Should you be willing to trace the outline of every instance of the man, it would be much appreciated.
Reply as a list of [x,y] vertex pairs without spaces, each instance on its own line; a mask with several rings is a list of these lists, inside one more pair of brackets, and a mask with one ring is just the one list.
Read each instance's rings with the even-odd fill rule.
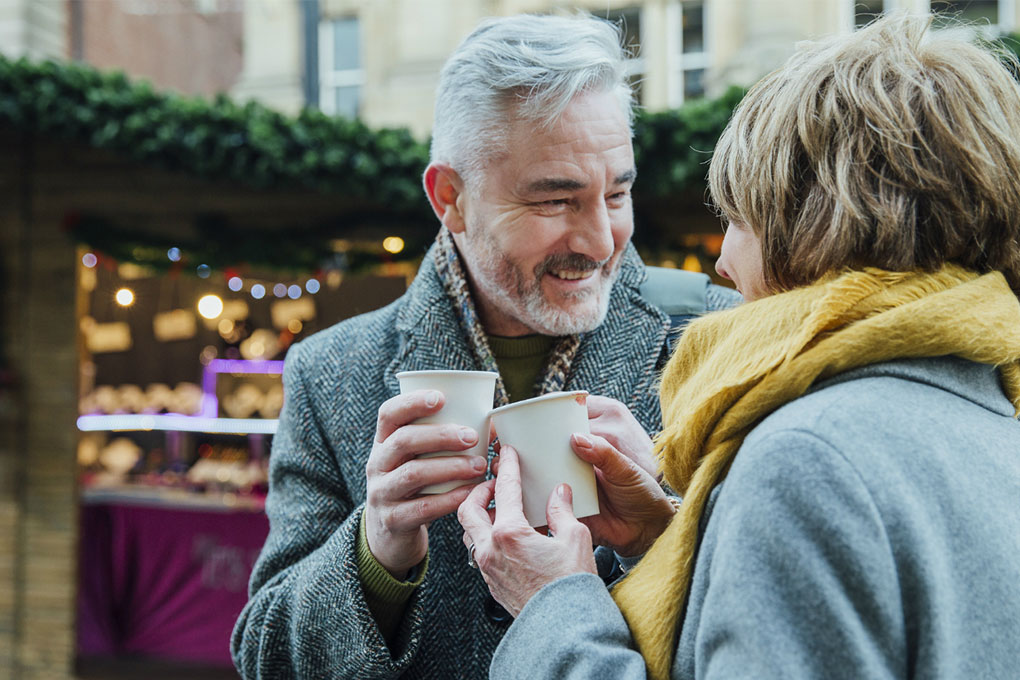
[[[291,348],[285,373],[286,401],[273,445],[268,513],[272,528],[251,580],[251,600],[237,623],[232,644],[235,662],[244,677],[483,678],[510,618],[489,596],[480,574],[469,567],[454,511],[473,488],[470,484],[439,495],[420,496],[423,485],[478,478],[488,462],[480,457],[417,458],[420,453],[468,449],[488,433],[452,426],[413,424],[442,407],[441,393],[424,391],[399,396],[395,373],[407,369],[499,370],[496,405],[550,391],[580,388],[609,398],[591,399],[592,429],[622,447],[661,426],[654,381],[669,352],[670,318],[641,294],[646,270],[629,242],[633,227],[630,191],[636,175],[630,139],[631,100],[617,28],[592,17],[519,17],[485,21],[458,49],[443,69],[437,94],[432,157],[424,176],[425,191],[443,227],[408,292],[388,307],[341,323]],[[740,298],[697,278],[703,308],[725,308]],[[643,454],[633,454],[638,464],[652,466]]]

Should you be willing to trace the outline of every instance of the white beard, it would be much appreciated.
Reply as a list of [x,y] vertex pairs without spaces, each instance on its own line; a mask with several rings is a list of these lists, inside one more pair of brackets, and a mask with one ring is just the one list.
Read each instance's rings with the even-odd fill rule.
[[[538,333],[551,336],[563,336],[589,332],[601,325],[608,311],[611,289],[619,274],[619,260],[611,265],[609,260],[597,263],[581,255],[556,255],[548,257],[537,266],[530,279],[504,252],[496,249],[484,230],[475,228],[465,232],[465,244],[475,257],[468,263],[472,274],[472,280],[481,295],[503,313]],[[560,267],[585,271],[597,267],[598,286],[571,295],[572,309],[561,309],[545,299],[540,281],[546,272]]]

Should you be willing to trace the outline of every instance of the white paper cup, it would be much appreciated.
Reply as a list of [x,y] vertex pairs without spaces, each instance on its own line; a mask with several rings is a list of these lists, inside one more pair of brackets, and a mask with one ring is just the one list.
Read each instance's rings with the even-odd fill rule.
[[[396,374],[402,394],[418,390],[437,390],[445,396],[445,402],[439,413],[416,420],[416,423],[456,424],[474,429],[478,436],[478,442],[474,447],[461,451],[446,451],[421,454],[422,458],[458,455],[473,455],[486,457],[488,452],[489,426],[489,412],[493,405],[497,372],[442,370],[402,371]],[[423,487],[421,494],[440,494],[479,480],[459,480]]]
[[501,445],[510,445],[519,453],[524,513],[531,526],[547,525],[546,508],[549,497],[559,483],[569,483],[573,493],[573,511],[577,518],[599,514],[597,490],[593,466],[577,457],[569,443],[572,433],[590,433],[586,403],[587,391],[551,393],[494,409],[491,416]]

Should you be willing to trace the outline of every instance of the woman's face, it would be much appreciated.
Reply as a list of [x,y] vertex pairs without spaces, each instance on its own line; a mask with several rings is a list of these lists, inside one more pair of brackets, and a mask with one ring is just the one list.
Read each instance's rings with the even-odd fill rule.
[[734,282],[735,286],[748,302],[753,301],[769,294],[764,283],[760,241],[757,235],[746,225],[731,221],[725,234],[720,256],[716,264],[716,270],[719,275]]

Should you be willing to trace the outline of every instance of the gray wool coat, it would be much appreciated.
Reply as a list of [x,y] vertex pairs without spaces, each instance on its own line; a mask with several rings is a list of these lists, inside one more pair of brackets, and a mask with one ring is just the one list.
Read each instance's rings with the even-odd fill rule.
[[[266,507],[271,531],[251,576],[249,601],[236,625],[231,643],[235,664],[244,678],[444,678],[487,678],[491,656],[510,623],[492,621],[484,612],[489,593],[478,571],[467,566],[460,525],[452,514],[429,526],[430,563],[424,582],[412,597],[391,647],[383,638],[365,602],[358,576],[355,547],[366,491],[365,463],[371,450],[379,405],[399,392],[396,372],[427,369],[477,369],[475,358],[436,271],[431,251],[406,294],[385,308],[342,322],[295,345],[288,352],[284,375],[286,399],[271,454],[270,491]],[[583,389],[624,402],[649,433],[660,430],[661,420],[655,380],[669,353],[670,318],[643,298],[638,290],[647,274],[633,246],[626,251],[604,324],[583,336],[563,389]],[[740,296],[712,285],[706,295],[709,309],[732,306]]]
[[[1020,425],[992,367],[953,357],[893,361],[851,371],[827,380],[764,419],[745,439],[727,477],[710,498],[671,675],[676,680],[828,678],[849,680],[950,679],[1014,680],[1020,676]],[[578,573],[550,583],[526,604],[494,655],[491,678],[501,680],[644,680],[647,670],[621,614],[600,578]]]

